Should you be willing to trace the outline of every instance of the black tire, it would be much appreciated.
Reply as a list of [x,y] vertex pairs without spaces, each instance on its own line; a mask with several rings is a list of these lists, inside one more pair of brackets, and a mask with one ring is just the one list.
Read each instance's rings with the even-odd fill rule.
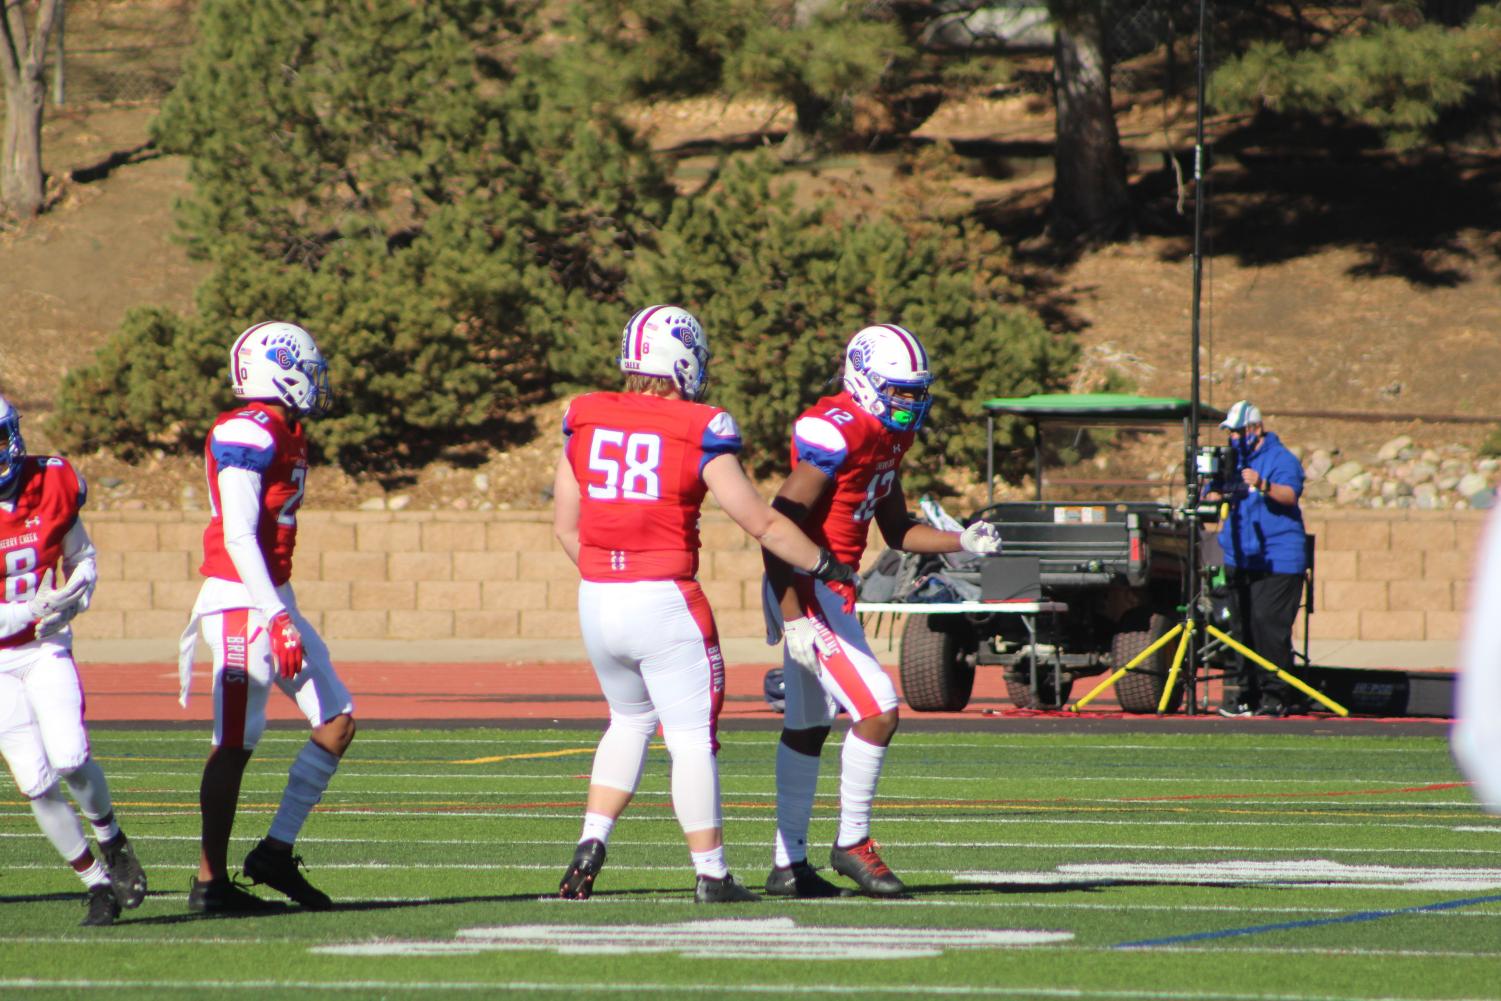
[[[1132,713],[1156,713],[1167,679],[1177,645],[1169,643],[1144,662],[1125,674],[1116,684],[1116,695],[1122,710]],[[1123,631],[1115,634],[1112,640],[1112,662],[1115,669],[1123,667],[1170,629],[1171,621],[1166,615],[1152,614],[1148,630],[1142,631]],[[1180,678],[1165,710],[1170,713],[1177,712],[1181,707],[1184,689]]]
[[1030,683],[1030,666],[1026,660],[1017,669],[1020,673],[1014,676],[1010,669],[1004,677],[1009,699],[1019,709],[1057,709],[1066,704],[1072,690],[1073,680],[1066,677],[1062,680],[1060,692],[1053,692],[1054,677],[1051,665],[1040,665],[1038,676],[1038,692],[1034,695]]
[[900,647],[899,668],[903,693],[909,707],[918,712],[958,711],[965,708],[972,694],[975,668],[960,634],[940,632],[933,629],[930,615],[910,615],[907,620]]

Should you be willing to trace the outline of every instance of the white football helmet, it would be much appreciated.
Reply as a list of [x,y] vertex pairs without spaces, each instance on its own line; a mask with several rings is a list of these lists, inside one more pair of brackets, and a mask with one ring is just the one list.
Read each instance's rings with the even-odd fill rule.
[[231,380],[234,396],[243,399],[280,401],[304,416],[317,417],[327,413],[331,399],[326,363],[311,335],[299,325],[277,321],[269,321],[253,325],[238,336],[231,350]]
[[18,482],[22,469],[22,463],[26,455],[26,450],[20,429],[20,418],[18,412],[4,397],[0,397],[0,496],[8,496]]
[[654,305],[641,310],[631,317],[622,333],[619,367],[625,373],[671,378],[686,400],[699,400],[707,387],[710,352],[705,334],[698,320],[686,310],[674,305]]
[[861,408],[892,430],[916,432],[921,426],[930,406],[929,388],[933,380],[926,352],[918,339],[903,327],[893,324],[878,324],[863,328],[854,335],[847,346],[843,385]]

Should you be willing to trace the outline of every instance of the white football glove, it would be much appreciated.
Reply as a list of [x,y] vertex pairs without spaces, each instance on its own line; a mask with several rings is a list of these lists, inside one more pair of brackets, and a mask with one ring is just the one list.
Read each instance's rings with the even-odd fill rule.
[[972,524],[962,530],[959,539],[960,547],[967,553],[978,555],[991,555],[1001,552],[1002,542],[998,529],[991,523],[980,521]]
[[38,620],[36,634],[39,639],[55,634],[66,627],[77,614],[88,608],[97,578],[97,572],[91,559],[78,565],[61,588],[54,589],[50,587],[51,569],[44,573],[42,584],[28,606]]
[[815,674],[822,673],[818,658],[818,637],[815,625],[811,619],[805,616],[802,616],[785,621],[783,628],[786,653],[794,662]]

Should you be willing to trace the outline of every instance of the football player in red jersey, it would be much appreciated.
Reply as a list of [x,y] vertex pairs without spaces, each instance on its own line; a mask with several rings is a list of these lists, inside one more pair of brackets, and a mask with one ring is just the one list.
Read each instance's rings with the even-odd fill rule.
[[587,899],[604,860],[611,830],[638,787],[651,738],[660,724],[671,759],[672,799],[696,872],[695,899],[703,904],[757,899],[729,872],[723,852],[716,728],[724,690],[724,665],[712,612],[698,581],[699,513],[706,493],[711,493],[729,516],[764,547],[818,579],[850,583],[854,573],[768,506],[746,477],[738,459],[742,443],[736,421],[724,410],[698,402],[706,386],[710,351],[700,323],[680,306],[658,305],[637,312],[624,329],[619,364],[626,377],[624,392],[591,392],[572,401],[564,421],[565,447],[555,478],[555,534],[580,571],[579,610],[584,642],[610,710],[610,723],[596,750],[580,840],[559,888],[562,898]]
[[[20,791],[27,797],[41,830],[88,887],[86,925],[111,925],[123,907],[138,907],[146,895],[147,880],[128,840],[117,823],[106,778],[92,755],[84,717],[84,699],[72,651],[71,619],[88,606],[97,580],[96,553],[80,516],[87,494],[85,482],[64,458],[27,455],[16,408],[0,396],[0,566],[4,587],[0,610],[0,748]],[[93,828],[103,856],[103,864],[91,853],[79,819],[60,791],[64,782]],[[55,573],[63,583],[53,587]]]
[[287,785],[267,834],[244,859],[243,872],[252,883],[265,883],[308,909],[328,909],[332,902],[297,870],[302,861],[291,849],[308,815],[321,798],[355,732],[351,696],[333,669],[327,646],[298,609],[290,580],[298,512],[307,483],[307,445],[302,420],[326,413],[331,397],[325,361],[309,333],[293,323],[256,323],[237,338],[230,352],[232,390],[245,404],[219,415],[206,438],[205,452],[211,519],[204,533],[203,583],[180,647],[181,703],[187,703],[195,641],[200,627],[213,656],[214,732],[200,787],[202,825],[200,865],[187,902],[193,912],[261,911],[274,905],[246,891],[228,877],[227,854],[243,772],[265,727],[267,699],[273,683],[296,702],[313,730],[290,767]]
[[[898,698],[893,684],[872,653],[854,611],[854,588],[850,582],[820,582],[767,553],[767,610],[772,642],[784,634],[785,716],[777,756],[777,829],[773,867],[765,887],[770,896],[829,897],[841,892],[808,864],[806,841],[822,749],[839,703],[854,720],[842,746],[839,831],[831,853],[831,868],[855,881],[864,893],[876,896],[900,895],[905,888],[880,857],[869,833],[871,807],[886,750],[898,726]],[[857,331],[846,348],[842,393],[819,400],[796,419],[792,437],[792,471],[772,503],[845,564],[859,565],[873,519],[890,548],[919,553],[994,553],[1001,543],[994,526],[980,521],[957,533],[918,523],[909,513],[900,480],[900,465],[927,413],[932,376],[926,352],[914,334],[895,324],[877,324]]]

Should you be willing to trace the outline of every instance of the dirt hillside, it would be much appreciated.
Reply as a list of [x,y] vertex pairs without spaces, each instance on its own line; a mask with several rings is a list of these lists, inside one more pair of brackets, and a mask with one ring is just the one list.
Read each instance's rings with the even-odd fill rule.
[[[1299,161],[1258,159],[1254,139],[1221,123],[1223,142],[1241,147],[1217,163],[1212,180],[1202,316],[1202,397],[1220,407],[1247,396],[1261,405],[1274,429],[1306,453],[1321,447],[1366,462],[1386,440],[1405,433],[1421,448],[1477,447],[1494,425],[1432,419],[1453,416],[1501,418],[1501,367],[1493,361],[1501,333],[1501,239],[1498,158],[1471,154],[1435,163],[1334,163],[1315,155]],[[0,389],[22,408],[33,451],[50,447],[42,427],[64,372],[84,362],[133,305],[189,309],[204,270],[173,241],[172,202],[186,193],[185,163],[145,149],[150,106],[49,110],[43,155],[57,193],[51,211],[27,226],[0,231],[0,301],[7,303],[8,331],[0,340]],[[1190,221],[1179,209],[1166,149],[1188,149],[1186,107],[1127,100],[1121,107],[1121,130],[1138,166],[1134,179],[1145,212],[1139,239],[1083,254],[1060,253],[1037,239],[1050,171],[1044,149],[1051,130],[1048,103],[1035,95],[1001,93],[945,106],[919,136],[951,141],[974,173],[965,193],[1016,242],[1029,296],[1055,327],[1078,338],[1086,357],[1077,388],[1095,388],[1111,370],[1145,393],[1188,396],[1191,292]],[[463,470],[439,463],[408,481],[358,482],[321,469],[308,498],[314,507],[528,507],[542,503],[555,456],[559,403],[540,413],[538,441]],[[199,465],[195,459],[158,456],[133,469],[102,453],[74,457],[94,485],[97,506],[160,509],[201,506]],[[781,111],[774,106],[700,103],[650,109],[640,115],[658,149],[682,150],[689,141],[776,131]],[[821,169],[861,175],[878,187],[893,167],[891,154],[840,158]],[[1161,440],[1138,449],[1149,465],[1170,466],[1181,456],[1181,442]]]

